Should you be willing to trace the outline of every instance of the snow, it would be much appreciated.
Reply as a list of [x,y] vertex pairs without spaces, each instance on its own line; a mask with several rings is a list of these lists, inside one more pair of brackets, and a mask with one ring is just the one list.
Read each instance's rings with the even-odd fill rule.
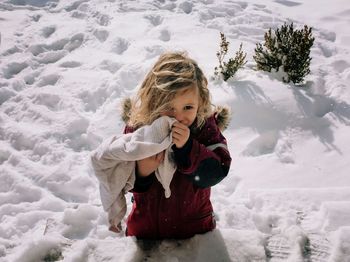
[[[350,261],[350,192],[349,163],[350,147],[348,136],[350,129],[350,44],[349,21],[350,7],[347,0],[271,1],[246,0],[242,1],[198,0],[119,1],[85,0],[2,0],[0,4],[0,247],[0,261],[140,261],[246,261],[301,261],[308,258],[317,261]],[[133,238],[108,231],[106,215],[103,211],[99,197],[98,184],[89,162],[89,154],[104,138],[121,132],[124,125],[120,117],[120,106],[122,99],[133,95],[150,67],[161,53],[170,50],[186,50],[201,66],[210,80],[210,90],[215,104],[227,104],[232,110],[232,120],[225,133],[233,160],[229,176],[212,189],[212,199],[217,219],[217,230],[182,241],[168,240],[152,243],[145,247]],[[266,29],[279,27],[285,22],[293,22],[296,29],[306,24],[312,27],[315,41],[311,51],[311,72],[303,86],[282,83],[279,74],[256,71],[253,59],[255,44],[262,41]],[[242,41],[249,62],[228,83],[211,79],[218,62],[215,54],[219,49],[219,31],[224,32],[230,44],[228,53],[233,56]]]

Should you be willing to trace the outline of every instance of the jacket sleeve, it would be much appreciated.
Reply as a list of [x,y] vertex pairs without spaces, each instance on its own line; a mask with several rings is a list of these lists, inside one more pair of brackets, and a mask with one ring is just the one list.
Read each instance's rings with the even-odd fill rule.
[[[211,130],[207,135],[201,138],[203,142],[202,144],[199,139],[190,137],[186,144],[181,149],[173,148],[174,152],[175,160],[177,163],[178,170],[183,174],[187,175],[194,185],[203,188],[213,186],[221,181],[228,174],[231,162],[231,158],[227,146],[226,140],[216,125],[209,127]],[[204,140],[209,141],[209,143],[204,144]],[[204,128],[208,129],[208,126]]]

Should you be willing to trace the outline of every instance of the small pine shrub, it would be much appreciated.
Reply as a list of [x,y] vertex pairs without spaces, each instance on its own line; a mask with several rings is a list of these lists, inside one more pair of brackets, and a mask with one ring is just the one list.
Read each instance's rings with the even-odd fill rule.
[[253,56],[254,60],[256,61],[258,70],[262,70],[270,72],[273,68],[277,72],[283,69],[287,76],[283,77],[283,81],[288,83],[291,81],[294,83],[298,83],[303,82],[305,76],[310,73],[310,61],[311,63],[310,50],[314,41],[314,37],[312,37],[312,28],[310,28],[306,24],[302,30],[294,30],[292,22],[289,26],[285,23],[284,25],[272,32],[271,27],[265,34],[265,43],[262,45],[261,43],[257,43],[255,50],[255,56]]
[[220,45],[220,49],[216,54],[217,57],[219,61],[219,66],[214,68],[214,75],[218,77],[220,73],[223,77],[224,81],[227,81],[229,78],[234,76],[234,75],[238,70],[239,69],[243,67],[246,62],[245,60],[246,56],[246,53],[243,53],[242,48],[242,44],[241,42],[239,50],[236,52],[236,56],[234,58],[230,58],[227,62],[223,61],[228,51],[229,42],[226,39],[225,35],[221,32],[220,33],[221,41]]

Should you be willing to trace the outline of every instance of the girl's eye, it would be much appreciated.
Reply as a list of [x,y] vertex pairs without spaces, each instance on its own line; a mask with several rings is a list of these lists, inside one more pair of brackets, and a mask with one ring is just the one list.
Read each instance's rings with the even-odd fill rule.
[[193,109],[193,106],[185,106],[184,108],[185,110],[189,110]]

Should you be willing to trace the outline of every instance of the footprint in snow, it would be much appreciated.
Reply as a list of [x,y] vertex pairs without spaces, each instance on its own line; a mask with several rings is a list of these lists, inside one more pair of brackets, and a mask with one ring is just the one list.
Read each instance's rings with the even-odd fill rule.
[[63,39],[56,41],[50,45],[42,44],[35,44],[28,47],[28,51],[32,53],[34,56],[38,56],[40,54],[48,51],[57,50],[62,50],[64,47],[69,41],[68,39]]
[[39,87],[41,87],[49,85],[55,85],[58,81],[60,78],[60,76],[56,74],[52,74],[48,75],[41,77],[37,85]]
[[150,23],[155,27],[160,25],[161,23],[162,25],[163,19],[164,18],[158,15],[147,15],[143,17],[148,20],[149,20]]
[[146,59],[150,59],[158,56],[164,52],[165,51],[163,46],[159,45],[156,45],[152,46],[147,46],[144,48],[147,53],[146,54]]
[[101,26],[107,26],[109,25],[112,18],[109,15],[98,13],[94,15],[96,16],[96,22]]
[[58,61],[64,57],[68,54],[68,51],[64,50],[60,50],[56,51],[51,51],[43,53],[39,55],[34,59],[41,64],[49,64],[54,63]]
[[80,47],[84,40],[84,34],[82,33],[78,33],[70,38],[69,42],[64,46],[64,50],[65,49],[71,52],[79,47]]
[[30,19],[34,21],[35,22],[37,22],[41,19],[42,15],[38,14],[30,16]]
[[165,42],[166,42],[170,41],[171,37],[171,35],[169,31],[165,29],[163,30],[161,30],[160,33],[159,39]]
[[[38,76],[40,75],[41,71],[42,70],[37,70],[32,72],[31,72],[24,76],[23,79],[25,83],[25,84],[30,85],[34,84],[35,81]],[[25,86],[20,85],[16,84],[17,88],[19,87],[18,91],[24,89]]]
[[49,38],[56,30],[56,26],[54,25],[50,25],[52,26],[47,26],[41,29],[41,35],[46,38]]
[[114,62],[115,61],[107,60],[103,60],[99,66],[101,69],[106,70],[113,74],[117,72],[122,66],[122,64]]
[[82,65],[80,62],[74,61],[64,61],[66,62],[62,62],[59,66],[65,68],[73,68],[78,67]]
[[337,60],[333,62],[332,61],[331,65],[334,69],[337,72],[341,73],[343,72],[350,67],[350,65],[347,61],[343,60]]
[[199,2],[203,2],[201,3],[208,5],[209,4],[213,4],[214,2],[214,0],[202,0]]
[[70,52],[81,46],[84,40],[84,34],[82,33],[78,33],[69,38],[64,38],[56,41],[50,44],[37,44],[29,46],[28,51],[32,53],[35,57],[45,52],[52,51],[66,50]]
[[89,1],[87,0],[81,0],[77,1],[74,1],[72,4],[72,2],[68,5],[65,7],[64,8],[65,11],[70,12],[78,9],[79,6],[83,3]]
[[267,237],[266,242],[264,246],[266,257],[266,261],[283,261],[288,259],[291,254],[291,246],[287,237],[286,237],[281,234],[274,234],[276,235],[271,235]]
[[118,37],[113,41],[111,51],[115,53],[120,55],[124,53],[129,47],[130,44],[126,39]]
[[[297,222],[304,232],[305,232],[306,238],[303,244],[305,245],[302,248],[304,257],[308,259],[307,261],[313,261],[324,262],[329,261],[330,254],[331,248],[331,242],[327,237],[325,233],[317,232],[314,231],[315,225],[315,217],[309,214],[302,211],[297,211]],[[322,220],[327,220],[324,216]]]
[[96,29],[95,31],[94,29],[93,35],[101,42],[105,42],[107,39],[109,35],[109,32],[106,30],[102,30]]
[[83,12],[77,10],[73,12],[72,11],[71,17],[78,19],[82,19],[82,20],[87,18],[87,14]]
[[27,62],[12,62],[8,64],[7,65],[3,70],[4,77],[7,79],[11,79],[12,78],[18,74],[23,70],[29,66]]
[[267,5],[259,4],[253,4],[253,7],[255,7],[254,10],[260,9],[264,9],[266,6]]
[[326,31],[326,29],[322,29],[321,33],[320,31],[319,34],[321,39],[323,39],[333,42],[335,42],[336,38],[336,33],[331,31]]
[[1,87],[0,90],[0,105],[4,103],[4,102],[8,100],[12,97],[16,95],[16,92],[15,92],[9,88],[7,87]]
[[186,1],[181,3],[180,2],[179,7],[184,13],[189,14],[192,12],[193,7],[193,3]]
[[2,53],[2,56],[7,56],[17,53],[23,52],[23,50],[16,46],[14,46],[6,50]]
[[174,3],[167,3],[169,4],[165,4],[159,7],[159,9],[164,10],[172,11],[176,8],[176,4]]
[[332,246],[330,240],[324,235],[320,233],[307,233],[305,241],[303,246],[302,246],[304,261],[328,262],[331,254],[331,248]]
[[336,48],[335,47],[328,44],[329,43],[322,42],[324,43],[319,43],[318,46],[321,51],[322,55],[327,58],[328,58],[336,54],[337,52]]

